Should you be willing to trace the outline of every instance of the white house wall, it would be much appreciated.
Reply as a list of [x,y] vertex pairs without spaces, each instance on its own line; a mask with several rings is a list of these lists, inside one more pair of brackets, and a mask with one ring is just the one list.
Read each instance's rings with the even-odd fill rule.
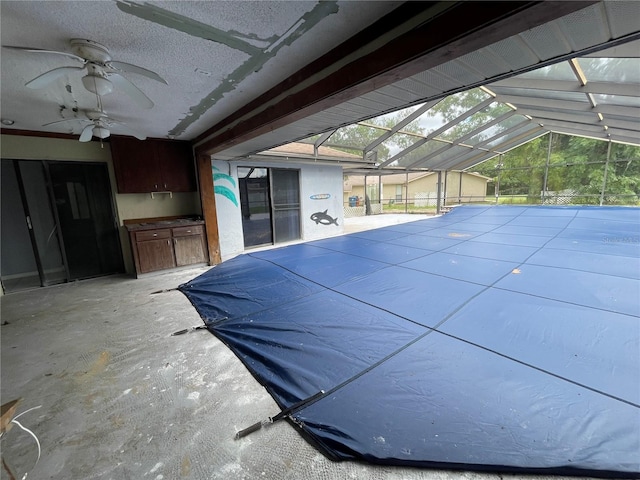
[[255,160],[247,161],[230,161],[212,160],[212,173],[214,177],[214,185],[221,257],[223,262],[245,251],[244,245],[240,204],[239,182],[237,172],[237,167],[254,167],[296,169],[300,171],[300,194],[301,210],[300,214],[301,230],[301,240],[307,241],[320,239],[343,233],[343,223],[344,217],[342,204],[343,175],[341,166],[296,164],[290,162],[278,163]]
[[[344,210],[342,204],[343,174],[341,166],[315,165],[302,165],[301,170],[301,236],[306,241],[315,240],[343,233]],[[314,214],[325,213],[337,222],[328,224],[327,219],[317,222],[311,218]]]
[[240,210],[240,197],[236,165],[231,165],[230,162],[212,160],[212,173],[214,176],[214,188],[216,204],[220,253],[223,261],[227,260],[244,251],[244,247],[242,221]]

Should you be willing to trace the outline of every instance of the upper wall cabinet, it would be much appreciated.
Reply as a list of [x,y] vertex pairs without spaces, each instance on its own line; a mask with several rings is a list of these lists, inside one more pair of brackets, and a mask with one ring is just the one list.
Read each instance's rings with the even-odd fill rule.
[[164,140],[146,140],[142,141],[128,137],[112,137],[110,142],[118,193],[145,193],[162,191],[177,192],[191,192],[196,190],[195,170],[191,146],[188,142]]

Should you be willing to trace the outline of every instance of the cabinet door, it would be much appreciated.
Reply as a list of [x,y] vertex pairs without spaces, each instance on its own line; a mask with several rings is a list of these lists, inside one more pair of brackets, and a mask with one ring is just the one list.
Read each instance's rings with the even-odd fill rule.
[[161,186],[160,190],[175,192],[187,192],[196,191],[195,169],[191,145],[186,142],[164,141],[158,141],[156,144],[156,152],[160,168]]
[[193,264],[206,262],[206,255],[204,251],[203,237],[200,235],[189,235],[191,236],[174,237],[174,246],[176,262],[177,266],[189,265]]
[[160,188],[160,168],[153,142],[147,141],[141,141],[134,138],[122,137],[113,137],[110,141],[111,150],[118,191],[120,193],[146,193],[165,189]]
[[140,273],[145,273],[153,271],[171,268],[176,266],[173,249],[169,238],[138,242],[136,246],[138,253],[140,268]]

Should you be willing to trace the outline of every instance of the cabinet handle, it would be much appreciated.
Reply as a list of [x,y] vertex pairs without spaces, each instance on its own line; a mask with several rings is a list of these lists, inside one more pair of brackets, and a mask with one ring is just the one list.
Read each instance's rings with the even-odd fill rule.
[[167,189],[167,185],[165,182],[164,187],[166,191]]
[[154,232],[153,237],[157,237],[157,235],[159,234],[155,233]]
[[167,243],[169,247],[170,245],[170,240],[167,240]]
[[158,188],[158,186],[156,183],[154,187],[155,187],[155,190],[159,189]]
[[187,230],[187,233],[191,233],[191,230]]

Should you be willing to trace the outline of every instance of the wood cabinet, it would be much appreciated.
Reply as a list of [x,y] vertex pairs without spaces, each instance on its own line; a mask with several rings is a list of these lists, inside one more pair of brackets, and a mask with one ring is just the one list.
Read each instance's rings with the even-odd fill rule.
[[202,262],[206,259],[203,226],[191,226],[189,227],[181,227],[172,229],[176,266],[188,265]]
[[135,248],[138,259],[139,273],[146,273],[175,267],[176,263],[174,257],[174,252],[171,241],[171,233],[169,229],[155,230],[135,232]]
[[142,141],[128,137],[112,137],[110,142],[118,193],[145,193],[162,191],[177,192],[191,192],[196,190],[195,170],[191,146],[188,142],[183,142],[166,140],[146,140]]
[[132,251],[137,274],[141,274],[193,264],[206,263],[208,259],[205,235],[202,221],[187,222],[183,221],[169,221],[149,224],[138,224],[128,225]]

